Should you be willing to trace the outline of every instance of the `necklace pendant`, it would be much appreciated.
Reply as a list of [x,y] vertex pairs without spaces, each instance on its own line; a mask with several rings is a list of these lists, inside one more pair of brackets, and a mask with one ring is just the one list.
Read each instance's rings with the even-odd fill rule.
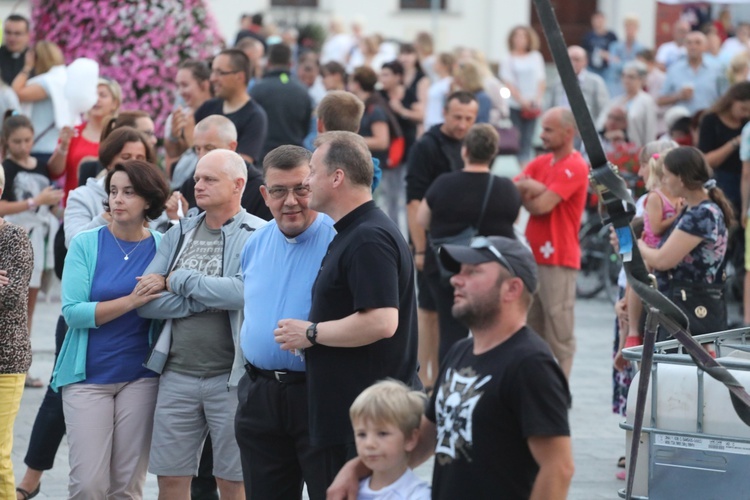
[[124,258],[125,262],[126,261],[129,259],[128,255],[125,255]]

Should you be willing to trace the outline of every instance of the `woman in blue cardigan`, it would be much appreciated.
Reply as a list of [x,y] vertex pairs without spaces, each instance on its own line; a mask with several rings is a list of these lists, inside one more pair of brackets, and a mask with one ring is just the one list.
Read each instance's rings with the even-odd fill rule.
[[137,160],[116,164],[107,175],[105,184],[108,198],[104,205],[113,220],[107,225],[80,233],[72,240],[66,259],[62,282],[62,310],[69,329],[54,369],[52,384],[54,389],[63,388],[63,406],[68,437],[70,467],[69,498],[140,498],[145,480],[158,384],[155,373],[141,366],[148,353],[152,323],[138,316],[135,310],[159,295],[139,295],[133,292],[138,279],[154,256],[161,235],[144,227],[146,221],[162,215],[169,192],[167,184],[155,165]]

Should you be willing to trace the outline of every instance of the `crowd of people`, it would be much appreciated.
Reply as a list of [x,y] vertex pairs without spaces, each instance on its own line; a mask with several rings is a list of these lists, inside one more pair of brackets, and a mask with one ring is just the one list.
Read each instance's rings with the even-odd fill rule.
[[[570,376],[576,352],[574,310],[581,251],[578,235],[588,195],[589,165],[561,81],[548,82],[537,33],[527,25],[509,31],[506,56],[494,70],[480,51],[463,47],[437,54],[431,34],[419,33],[412,42],[395,43],[333,18],[320,54],[299,47],[294,28],[269,35],[260,14],[245,17],[234,47],[224,49],[209,61],[185,60],[176,72],[174,108],[159,139],[151,115],[128,106],[116,81],[99,78],[95,103],[80,122],[67,114],[61,89],[66,69],[62,52],[51,40],[29,45],[30,22],[18,14],[6,18],[0,57],[3,173],[0,177],[0,321],[5,326],[0,364],[0,498],[35,498],[65,434],[69,445],[69,498],[141,498],[147,471],[157,476],[161,498],[300,498],[305,484],[310,498],[485,498],[503,490],[511,498],[565,498],[574,471],[568,420]],[[681,20],[674,25],[674,40],[652,51],[637,43],[638,19],[625,17],[625,39],[617,40],[598,11],[592,17],[592,31],[567,51],[606,152],[633,147],[648,191],[638,202],[644,231],[638,246],[664,292],[707,289],[722,294],[729,246],[743,249],[750,185],[750,83],[740,64],[750,49],[750,25],[710,24],[703,33]],[[55,368],[30,436],[25,471],[16,485],[10,460],[14,421],[24,388],[45,385],[27,374],[31,359],[29,336],[36,298],[55,271],[62,280],[62,310],[56,327]],[[623,282],[614,342],[613,408],[622,413],[632,372],[620,351],[641,341],[641,303]],[[500,133],[515,128],[519,174],[511,180],[491,173],[501,147]],[[700,318],[701,332],[726,327],[726,310],[710,309]],[[435,454],[432,490],[409,470]],[[524,233],[515,225],[523,208],[530,215]]]

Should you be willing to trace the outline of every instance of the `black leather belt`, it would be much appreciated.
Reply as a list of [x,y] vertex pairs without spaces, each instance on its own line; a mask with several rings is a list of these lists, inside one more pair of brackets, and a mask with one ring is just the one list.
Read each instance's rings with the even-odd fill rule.
[[284,384],[295,384],[304,383],[306,379],[306,375],[305,372],[282,370],[266,370],[258,368],[249,363],[244,366],[251,379],[254,380],[259,376],[264,378],[276,380],[278,382]]

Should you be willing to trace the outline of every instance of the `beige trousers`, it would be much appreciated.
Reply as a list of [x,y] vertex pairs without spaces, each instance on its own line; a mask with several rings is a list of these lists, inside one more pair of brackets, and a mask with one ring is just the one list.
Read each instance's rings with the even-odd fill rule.
[[63,388],[63,405],[69,448],[70,475],[69,480],[69,498],[78,500],[127,499],[141,499],[146,476],[153,424],[153,418],[158,388],[158,378],[142,378],[132,382],[113,384],[73,384]]

